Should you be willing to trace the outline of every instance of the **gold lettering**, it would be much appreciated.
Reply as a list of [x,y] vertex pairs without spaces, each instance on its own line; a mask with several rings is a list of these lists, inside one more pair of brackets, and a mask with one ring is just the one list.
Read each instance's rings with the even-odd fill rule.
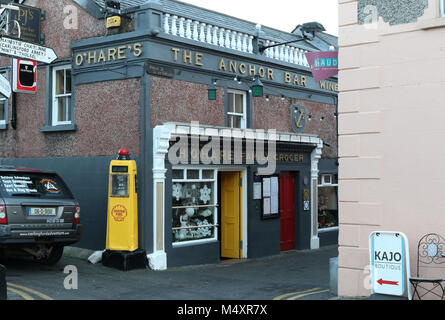
[[78,54],[77,56],[76,54],[76,64],[77,66],[81,66],[84,62],[84,59],[82,54]]
[[106,62],[106,58],[104,50],[101,50],[99,56],[98,60],[97,61],[98,63],[102,62]]
[[253,65],[249,65],[249,75],[251,76],[255,76],[256,74],[256,67]]
[[125,55],[125,48],[126,50],[127,46],[121,46],[119,47],[118,48],[118,60],[123,60],[127,58]]
[[[91,50],[89,53],[88,51],[88,62],[90,65],[92,60],[93,60],[95,64],[97,61],[97,55],[96,51],[92,52]],[[95,54],[92,54],[93,53]]]
[[180,51],[181,50],[177,48],[173,48],[170,50],[172,50],[174,54],[173,59],[176,63],[178,59],[178,54]]
[[291,79],[291,75],[287,72],[284,73],[284,79],[285,77],[284,81],[287,83],[290,83]]
[[225,62],[223,58],[221,58],[219,65],[219,69],[222,70],[226,71],[226,66]]
[[258,75],[262,78],[266,77],[265,76],[265,69],[262,67],[261,66],[258,70]]
[[192,63],[192,52],[190,51],[184,50],[183,55],[184,64],[185,63],[193,64]]
[[300,76],[296,75],[294,77],[294,84],[297,86],[299,86],[300,82],[299,81],[299,77]]
[[337,82],[334,87],[334,89],[337,93],[339,91]]
[[231,72],[236,73],[237,67],[237,63],[231,60],[229,62],[229,72]]
[[142,44],[140,43],[136,43],[134,46],[134,51],[133,53],[135,57],[140,57],[142,54],[143,53],[142,48]]
[[239,65],[239,71],[241,74],[245,74],[246,72],[246,65],[242,63]]
[[306,87],[306,83],[307,79],[305,76],[301,76],[301,86],[302,86]]
[[274,80],[274,73],[272,69],[268,68],[267,71],[267,78],[270,80]]
[[299,157],[299,161],[302,162],[304,161],[304,159],[303,155],[300,155]]
[[203,62],[202,64],[201,60],[203,56],[203,54],[201,53],[196,53],[195,56],[195,65],[199,66],[203,66]]
[[109,48],[108,51],[108,61],[114,60],[113,61],[117,60],[116,59],[116,55],[117,51],[115,48]]

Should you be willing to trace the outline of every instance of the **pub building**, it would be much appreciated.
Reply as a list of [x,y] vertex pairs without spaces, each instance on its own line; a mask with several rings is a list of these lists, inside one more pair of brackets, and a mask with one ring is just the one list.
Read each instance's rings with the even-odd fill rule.
[[[120,148],[128,148],[138,167],[138,197],[139,247],[147,252],[150,268],[159,270],[182,265],[215,263],[223,259],[246,259],[278,254],[282,251],[312,249],[338,242],[337,170],[337,78],[333,77],[320,82],[315,82],[305,56],[306,52],[337,50],[337,38],[324,32],[317,32],[301,41],[285,44],[308,36],[300,24],[291,32],[284,32],[174,0],[90,1],[63,0],[51,5],[39,1],[46,14],[41,24],[46,46],[53,48],[60,58],[50,65],[38,64],[37,94],[33,95],[17,94],[4,102],[0,120],[0,163],[55,170],[67,181],[81,205],[84,233],[78,247],[96,250],[105,249],[107,209],[108,167]],[[10,60],[3,58],[1,72],[11,77]],[[113,28],[106,28],[107,18],[112,16],[121,22]]]

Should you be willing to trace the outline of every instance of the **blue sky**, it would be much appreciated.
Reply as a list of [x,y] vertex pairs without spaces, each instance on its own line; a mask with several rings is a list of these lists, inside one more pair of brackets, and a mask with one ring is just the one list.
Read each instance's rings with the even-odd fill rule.
[[236,0],[178,0],[180,1],[192,4],[249,21],[284,31],[290,32],[299,24],[315,21],[322,23],[329,33],[338,36],[338,0]]

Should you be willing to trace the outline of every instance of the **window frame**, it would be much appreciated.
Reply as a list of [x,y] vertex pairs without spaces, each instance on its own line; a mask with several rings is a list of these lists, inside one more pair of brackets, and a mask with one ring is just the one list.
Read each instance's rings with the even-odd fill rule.
[[[0,130],[6,130],[8,126],[9,118],[9,102],[10,98],[4,97],[0,97],[0,104],[2,104],[3,102],[4,107],[4,111],[5,119],[3,120],[0,119]],[[6,79],[10,81],[10,74],[9,69],[0,69],[0,74],[4,76],[5,76]]]
[[[227,100],[228,102],[226,115],[227,119],[227,125],[229,128],[238,129],[247,129],[247,92],[239,90],[232,89],[228,89],[227,92]],[[242,95],[243,99],[242,98],[243,104],[243,113],[231,112],[230,109],[230,94],[233,94],[233,99],[234,99],[233,103],[234,107],[236,104],[236,95]],[[241,128],[234,128],[231,120],[233,116],[237,117],[241,117]],[[236,107],[235,106],[235,111],[236,111]]]
[[440,0],[440,7],[439,5],[440,9],[439,7],[440,11],[440,17],[441,17],[445,18],[445,0]]
[[[173,166],[172,169],[172,185],[171,183],[172,188],[175,183],[190,183],[194,182],[207,183],[213,183],[214,187],[213,196],[213,205],[205,206],[214,208],[213,219],[213,224],[209,224],[208,226],[200,226],[203,227],[211,227],[215,230],[212,238],[201,239],[176,242],[172,235],[172,247],[177,247],[197,245],[215,242],[218,241],[219,226],[218,222],[219,216],[218,190],[218,170],[214,168],[208,167],[179,166]],[[196,179],[191,179],[187,178],[187,170],[199,171],[199,177]],[[203,171],[214,171],[213,179],[203,179]],[[183,174],[182,179],[173,179],[173,171],[177,170],[182,170]],[[176,207],[172,206],[171,208],[172,212],[172,220],[173,218],[173,211]],[[172,225],[172,232],[178,229]],[[205,207],[197,205],[196,208]],[[174,194],[171,194],[172,199]]]
[[56,66],[52,68],[52,80],[51,87],[52,91],[51,112],[51,126],[55,127],[60,126],[64,126],[71,125],[75,122],[73,119],[69,121],[58,121],[59,112],[58,107],[58,98],[64,98],[69,97],[69,100],[66,112],[67,112],[66,116],[73,117],[73,111],[72,113],[73,104],[72,100],[73,98],[72,73],[71,75],[71,86],[69,95],[65,93],[63,94],[57,94],[56,89],[57,91],[57,79],[56,75],[59,70],[64,70],[64,92],[66,92],[67,77],[66,76],[66,70],[70,70],[72,72],[72,68],[71,64],[63,64],[65,65]]
[[[317,181],[317,189],[323,188],[336,188],[337,198],[337,220],[338,218],[339,209],[338,196],[338,174],[334,173],[330,173],[332,174],[319,174],[319,178]],[[337,230],[339,229],[339,225],[338,226],[329,227],[323,228],[319,228],[318,226],[318,232],[325,232]],[[319,219],[320,217],[319,212],[317,212],[317,224],[319,223]],[[337,180],[336,178],[337,183],[334,183],[336,174],[337,176]],[[319,203],[318,206],[318,211],[320,210],[319,207]],[[337,223],[340,224],[338,219]],[[317,190],[317,194],[319,194],[318,190]],[[317,198],[317,202],[319,201]],[[326,178],[329,177],[329,179]]]

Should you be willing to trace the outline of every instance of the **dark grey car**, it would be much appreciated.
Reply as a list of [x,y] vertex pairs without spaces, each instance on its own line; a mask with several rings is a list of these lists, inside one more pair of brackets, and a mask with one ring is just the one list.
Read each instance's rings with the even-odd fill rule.
[[0,254],[7,255],[11,254],[24,253],[31,255],[44,264],[56,264],[62,256],[64,247],[79,241],[82,230],[80,223],[80,208],[78,203],[74,198],[68,187],[60,177],[54,172],[0,166]]

